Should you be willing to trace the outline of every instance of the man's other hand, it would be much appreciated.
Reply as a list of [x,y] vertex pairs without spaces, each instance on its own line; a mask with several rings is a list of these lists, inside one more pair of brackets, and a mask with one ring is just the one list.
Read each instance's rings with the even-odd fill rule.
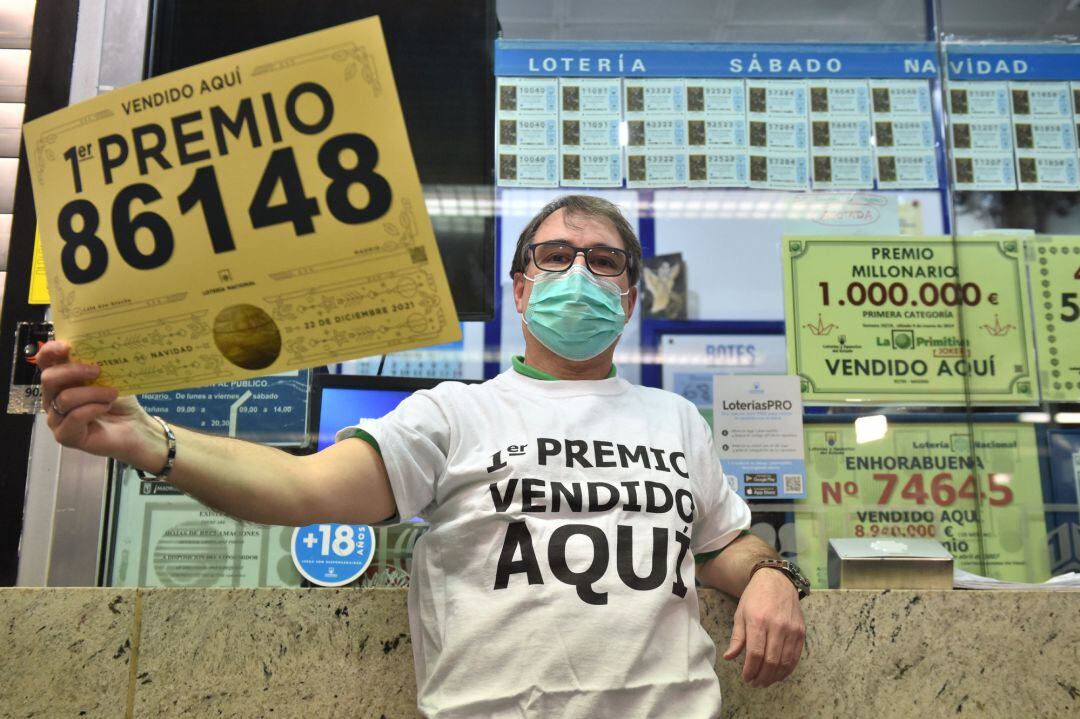
[[742,675],[743,680],[755,687],[767,687],[788,677],[800,661],[804,644],[805,626],[796,588],[781,571],[764,568],[756,571],[742,594],[734,618],[734,625],[730,644],[723,656],[725,660],[734,660],[745,650],[746,655]]

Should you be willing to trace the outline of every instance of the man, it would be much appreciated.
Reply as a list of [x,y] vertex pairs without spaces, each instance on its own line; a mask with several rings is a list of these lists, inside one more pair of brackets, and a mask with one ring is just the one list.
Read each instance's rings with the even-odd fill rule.
[[721,695],[713,666],[715,646],[700,624],[694,578],[740,598],[726,660],[746,652],[742,678],[754,686],[767,686],[788,676],[802,655],[804,628],[797,587],[787,572],[760,563],[778,559],[773,549],[748,533],[750,511],[723,479],[706,422],[689,402],[664,391],[632,385],[614,375],[613,350],[636,301],[641,249],[633,231],[615,206],[597,198],[570,195],[548,205],[522,232],[511,269],[516,307],[522,318],[527,352],[506,372],[480,386],[449,383],[413,395],[385,418],[340,431],[336,445],[308,457],[168,426],[110,388],[88,386],[98,368],[67,362],[67,346],[50,342],[38,353],[49,424],[61,444],[116,458],[143,470],[168,474],[168,481],[210,506],[249,521],[288,525],[334,522],[379,524],[422,514],[431,528],[416,544],[409,607],[421,712],[430,717],[718,717]]

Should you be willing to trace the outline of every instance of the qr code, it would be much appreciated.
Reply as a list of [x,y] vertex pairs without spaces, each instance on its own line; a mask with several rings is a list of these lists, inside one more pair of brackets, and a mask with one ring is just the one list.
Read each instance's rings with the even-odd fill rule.
[[799,474],[783,474],[783,480],[784,490],[785,494],[802,494],[804,491],[803,475]]

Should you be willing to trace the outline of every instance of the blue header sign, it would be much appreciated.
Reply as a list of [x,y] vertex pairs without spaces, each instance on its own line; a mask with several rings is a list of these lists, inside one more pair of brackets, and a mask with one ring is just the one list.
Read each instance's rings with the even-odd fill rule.
[[934,78],[939,74],[936,48],[932,43],[811,45],[807,44],[736,44],[649,42],[627,43],[558,43],[541,41],[497,40],[494,72],[499,76],[528,77],[644,77],[771,78],[848,78],[915,79]]
[[949,80],[1012,80],[1045,81],[1080,80],[1080,45],[995,44],[972,45],[958,44],[945,45]]

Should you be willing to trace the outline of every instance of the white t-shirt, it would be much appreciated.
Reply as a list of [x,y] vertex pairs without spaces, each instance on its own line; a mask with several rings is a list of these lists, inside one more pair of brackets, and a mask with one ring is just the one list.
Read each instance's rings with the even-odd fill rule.
[[[443,383],[433,390],[417,392],[384,418],[359,424],[379,442],[400,517],[423,516],[431,525],[415,546],[408,600],[421,712],[432,718],[517,717],[559,718],[718,717],[722,698],[714,669],[715,645],[700,624],[693,555],[723,548],[750,525],[750,509],[724,482],[707,424],[693,405],[674,394],[612,378],[594,381],[540,381],[510,370],[483,384]],[[356,427],[340,431],[339,440],[351,436]]]

